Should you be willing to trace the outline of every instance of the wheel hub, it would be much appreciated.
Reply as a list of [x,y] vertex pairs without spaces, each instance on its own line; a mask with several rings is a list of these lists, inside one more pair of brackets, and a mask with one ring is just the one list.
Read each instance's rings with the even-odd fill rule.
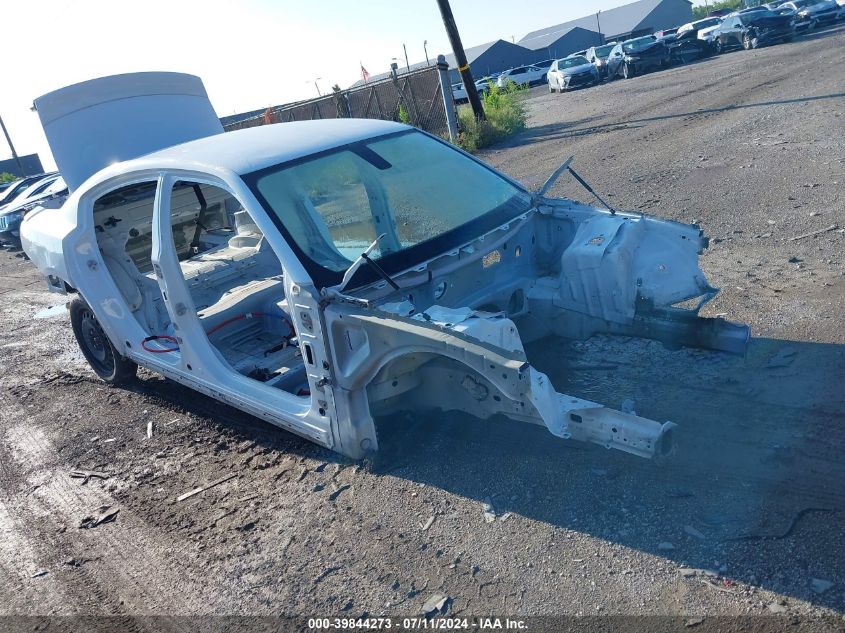
[[89,352],[100,362],[105,363],[108,358],[108,346],[106,342],[105,335],[99,324],[91,313],[86,313],[82,319],[82,331],[84,340]]

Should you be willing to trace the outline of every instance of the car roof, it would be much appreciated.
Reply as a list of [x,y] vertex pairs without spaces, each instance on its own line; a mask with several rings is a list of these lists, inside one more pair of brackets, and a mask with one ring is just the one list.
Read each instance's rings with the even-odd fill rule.
[[244,174],[267,167],[370,138],[414,128],[394,122],[370,119],[324,119],[264,125],[218,134],[177,145],[108,167],[104,171],[111,175],[127,171],[162,167],[183,168],[199,168],[208,167],[229,170],[238,174]]

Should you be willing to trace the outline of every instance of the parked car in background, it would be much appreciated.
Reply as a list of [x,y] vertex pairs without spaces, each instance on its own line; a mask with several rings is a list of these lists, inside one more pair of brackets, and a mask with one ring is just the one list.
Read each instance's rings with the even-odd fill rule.
[[678,32],[679,36],[687,32],[692,31],[696,33],[696,37],[705,42],[712,47],[715,39],[715,32],[722,23],[722,18],[718,17],[710,17],[688,23],[679,27]]
[[5,198],[0,206],[0,212],[15,207],[24,202],[36,196],[52,184],[55,180],[59,178],[58,174],[54,173],[52,174],[39,176],[30,181],[27,185],[12,195]]
[[714,44],[717,53],[738,48],[749,50],[765,44],[790,41],[794,35],[791,17],[784,15],[779,15],[767,9],[757,11],[733,14],[726,17],[719,29]]
[[840,6],[833,0],[792,0],[792,1],[781,4],[779,8],[788,8],[795,11],[795,16],[794,18],[796,27],[805,28],[808,30],[816,29],[818,26],[830,24],[837,20],[840,12]]
[[553,58],[551,59],[544,60],[531,64],[535,67],[547,70],[551,67],[551,65],[557,60]]
[[30,211],[38,207],[58,208],[68,196],[68,189],[62,177],[53,177],[37,183],[26,198],[6,205],[0,209],[0,243],[20,246],[20,226],[23,219]]
[[37,181],[42,179],[50,174],[39,174],[37,175],[27,176],[12,182],[4,191],[0,192],[0,208],[6,204],[23,191]]
[[[462,82],[460,82],[452,85],[453,98],[456,103],[462,103],[468,101],[468,96],[465,88]],[[490,77],[484,77],[486,78],[479,79],[474,82],[477,91],[480,97],[489,89],[489,82],[495,79]]]
[[500,88],[505,86],[509,80],[519,85],[535,85],[546,81],[547,70],[531,65],[527,65],[510,69],[503,72],[498,78],[496,84]]
[[615,44],[605,44],[607,45],[596,47],[592,47],[586,51],[584,57],[596,67],[599,73],[600,78],[603,78],[607,76],[607,59]]
[[632,39],[618,44],[613,48],[608,58],[608,78],[613,79],[620,76],[626,79],[645,72],[668,66],[670,62],[670,52],[665,43],[655,36],[651,35]]
[[659,38],[664,38],[671,35],[675,35],[678,31],[678,28],[672,28],[668,29],[664,29],[656,32],[653,34]]
[[684,64],[704,57],[714,52],[711,44],[698,38],[695,31],[688,30],[684,32],[662,38],[662,40],[669,50],[670,59],[670,63],[675,64]]
[[808,21],[798,19],[796,10],[787,6],[778,6],[783,3],[778,2],[769,4],[779,5],[771,8],[772,12],[778,15],[789,17],[790,18],[795,34],[809,31],[812,24]]
[[599,70],[585,56],[574,56],[558,60],[553,63],[548,71],[547,78],[550,93],[557,91],[561,93],[566,90],[593,85],[600,83]]

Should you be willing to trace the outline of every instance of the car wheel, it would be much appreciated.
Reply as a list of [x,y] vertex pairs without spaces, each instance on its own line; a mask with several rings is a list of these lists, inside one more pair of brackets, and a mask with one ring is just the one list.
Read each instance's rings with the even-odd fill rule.
[[716,39],[714,45],[714,49],[716,54],[722,54],[724,49],[723,50],[723,45],[721,39]]
[[109,384],[118,385],[126,384],[136,377],[138,368],[136,364],[119,354],[106,335],[90,307],[80,298],[75,298],[69,306],[71,326],[80,349],[91,367],[100,378]]
[[743,35],[742,41],[743,49],[748,50],[756,49],[758,45],[758,39],[755,32],[748,32]]
[[634,76],[634,71],[632,66],[630,66],[627,62],[623,64],[623,78],[628,79]]

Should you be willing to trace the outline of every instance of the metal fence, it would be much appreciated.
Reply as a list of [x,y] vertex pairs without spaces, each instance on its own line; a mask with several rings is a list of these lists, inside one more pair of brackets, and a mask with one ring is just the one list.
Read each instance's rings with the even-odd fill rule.
[[303,102],[268,110],[260,115],[226,125],[224,130],[229,131],[274,123],[318,119],[343,118],[363,118],[402,121],[434,134],[445,137],[449,137],[449,119],[446,108],[455,108],[450,89],[444,102],[441,74],[447,77],[446,83],[448,87],[448,73],[438,69],[436,64],[422,69],[372,82],[356,88],[335,91],[330,95]]

